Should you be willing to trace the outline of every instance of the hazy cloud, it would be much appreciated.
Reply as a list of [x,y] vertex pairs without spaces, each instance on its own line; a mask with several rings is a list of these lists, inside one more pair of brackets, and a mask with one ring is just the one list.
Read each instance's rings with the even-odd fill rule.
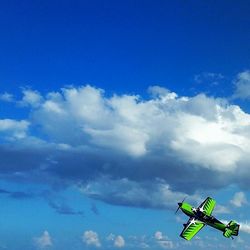
[[0,189],[0,194],[5,194],[9,196],[10,198],[19,199],[28,199],[36,197],[31,193],[29,192],[17,191],[12,191],[4,189]]
[[231,211],[228,207],[221,205],[217,204],[214,210],[214,213],[219,214],[230,214],[231,212]]
[[62,203],[50,200],[48,204],[49,204],[50,207],[54,209],[57,213],[67,215],[79,215],[83,216],[84,214],[84,212],[82,211],[77,211],[64,202],[62,202]]
[[162,98],[162,97],[166,98],[166,97],[174,99],[177,97],[177,94],[173,92],[171,92],[167,89],[163,87],[159,86],[150,86],[148,89],[148,93],[154,98],[158,98],[158,97]]
[[243,205],[247,203],[247,200],[245,195],[244,192],[239,192],[235,193],[233,198],[234,199],[230,200],[231,204],[232,204],[237,207],[241,207]]
[[218,85],[221,80],[225,78],[224,77],[221,73],[208,72],[204,72],[200,74],[196,74],[194,77],[194,81],[199,84],[207,84],[211,86],[212,85]]
[[42,235],[39,237],[34,238],[34,241],[37,247],[43,249],[49,247],[51,247],[53,245],[51,237],[48,231],[44,231]]
[[245,233],[250,234],[250,223],[247,222],[243,223],[245,222],[241,223],[243,222],[239,222],[240,226],[240,232],[244,232]]
[[2,101],[9,102],[13,102],[14,100],[14,98],[12,94],[5,92],[3,93],[1,93],[0,96],[0,100]]
[[100,213],[98,208],[95,203],[92,203],[91,206],[91,210],[95,215],[99,215]]
[[245,99],[249,99],[250,97],[250,71],[248,70],[241,72],[237,75],[237,77],[235,81],[235,88],[236,86],[235,92],[233,96],[233,98]]
[[[103,177],[94,181],[88,182],[88,184],[80,187],[81,192],[92,198],[102,200],[108,203],[116,205],[122,205],[131,206],[159,208],[165,209],[168,208],[175,208],[178,201],[181,201],[187,194],[175,191],[175,192],[170,189],[170,186],[161,180],[152,180],[149,182],[142,182],[142,183],[129,180],[125,178],[121,179],[113,180],[107,177]],[[189,195],[189,201],[197,203],[201,198],[197,195]]]
[[156,231],[158,232],[155,232],[155,239],[160,247],[164,249],[170,249],[174,248],[174,244],[173,241],[169,240],[167,236],[163,235],[164,234],[160,231]]

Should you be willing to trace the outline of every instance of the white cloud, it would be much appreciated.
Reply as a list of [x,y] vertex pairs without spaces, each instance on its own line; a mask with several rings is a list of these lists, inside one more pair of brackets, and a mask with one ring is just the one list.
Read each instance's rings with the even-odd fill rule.
[[[237,167],[237,163],[250,151],[250,141],[246,135],[250,120],[250,115],[246,114],[237,106],[226,105],[220,100],[209,98],[204,95],[199,95],[192,98],[180,97],[168,91],[164,96],[161,89],[161,97],[147,101],[142,101],[136,96],[114,96],[108,99],[104,97],[104,91],[88,86],[78,88],[64,89],[62,94],[58,93],[48,94],[46,99],[33,113],[34,122],[40,126],[52,139],[68,144],[89,144],[103,148],[122,152],[131,156],[141,157],[147,155],[157,148],[161,148],[164,158],[167,151],[187,164],[194,164],[206,168],[222,171],[232,171]],[[60,122],[60,127],[56,126]]]
[[1,120],[0,121],[0,134],[2,134],[5,138],[10,139],[21,139],[25,137],[26,137],[28,129],[30,124],[28,121],[24,120],[18,121],[10,119],[3,119]]
[[119,235],[117,236],[114,234],[110,233],[106,238],[107,241],[109,241],[113,242],[113,246],[117,248],[123,248],[125,245],[125,238],[124,240],[123,236]]
[[117,248],[123,248],[125,245],[125,240],[121,235],[117,235],[116,237],[116,235],[111,233],[112,234],[109,234],[106,238],[107,241],[109,241],[113,242],[113,246]]
[[43,249],[49,247],[51,247],[53,245],[51,236],[50,235],[48,231],[44,231],[42,235],[39,237],[34,238],[34,241],[37,247]]
[[241,207],[243,205],[247,203],[247,200],[245,195],[244,192],[239,192],[235,193],[232,200],[230,200],[230,203],[237,207]]
[[23,93],[23,97],[20,103],[21,105],[28,106],[30,105],[32,107],[38,107],[41,103],[43,98],[39,92],[37,91],[32,90],[28,89],[25,89],[21,92]]
[[162,240],[163,239],[163,235],[162,232],[158,231],[156,232],[155,233],[155,239],[158,240]]
[[[242,110],[239,106],[231,105],[224,99],[216,99],[202,94],[192,97],[180,96],[159,86],[150,88],[154,98],[144,99],[137,95],[114,95],[110,97],[105,96],[105,91],[88,85],[77,88],[73,87],[65,88],[56,92],[50,92],[43,96],[36,91],[25,90],[22,99],[30,110],[27,121],[0,120],[0,132],[2,137],[12,139],[12,148],[6,144],[0,153],[7,155],[19,154],[25,159],[33,159],[32,163],[22,162],[12,162],[13,167],[8,169],[20,172],[28,166],[34,170],[46,169],[41,173],[50,175],[50,180],[59,178],[61,182],[68,181],[74,184],[76,179],[84,193],[92,197],[114,204],[160,208],[172,208],[188,194],[188,198],[194,201],[199,200],[198,189],[202,191],[211,188],[220,188],[230,184],[248,185],[250,178],[249,170],[250,150],[250,115]],[[5,169],[7,165],[4,161],[0,166]],[[19,151],[13,153],[13,147]],[[15,144],[18,138],[22,139]],[[107,185],[107,181],[113,185]]]
[[174,243],[170,240],[169,240],[167,236],[163,235],[164,234],[160,231],[156,231],[154,236],[156,241],[161,248],[166,249],[170,249],[174,248]]
[[[240,225],[239,232],[239,233],[243,232],[249,234],[250,234],[250,224],[247,220],[246,222],[236,222]],[[222,220],[223,223],[228,224],[229,222],[225,220]]]
[[87,231],[86,230],[83,234],[82,239],[84,243],[88,245],[97,247],[101,247],[101,245],[98,234],[95,232],[91,230]]
[[245,223],[240,222],[239,225],[240,223],[240,232],[244,232],[245,233],[250,234],[250,223],[249,222],[245,222]]
[[233,96],[233,98],[248,99],[250,98],[250,73],[249,69],[238,74],[236,79],[235,81],[235,85],[236,87],[235,92]]
[[123,248],[125,246],[125,242],[124,238],[120,235],[118,235],[114,240],[114,246],[118,248]]

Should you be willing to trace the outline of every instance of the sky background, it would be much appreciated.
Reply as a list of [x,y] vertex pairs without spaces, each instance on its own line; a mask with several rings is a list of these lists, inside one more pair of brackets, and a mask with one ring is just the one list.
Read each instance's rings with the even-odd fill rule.
[[[250,149],[250,6],[249,1],[108,1],[11,1],[0,2],[0,188],[0,249],[19,250],[49,249],[54,250],[107,249],[153,249],[249,249],[250,221],[249,217]],[[179,237],[183,224],[188,218],[180,212],[174,215],[178,202],[186,197],[186,201],[196,206],[208,196],[214,197],[218,201],[214,213],[217,218],[226,221],[233,219],[241,223],[240,234],[234,241],[224,238],[221,232],[205,227],[189,244]]]

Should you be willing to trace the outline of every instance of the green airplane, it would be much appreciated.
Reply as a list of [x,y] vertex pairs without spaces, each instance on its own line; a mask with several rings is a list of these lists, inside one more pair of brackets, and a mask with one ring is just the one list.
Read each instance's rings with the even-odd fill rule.
[[190,240],[206,225],[208,225],[223,232],[223,237],[224,235],[227,239],[231,237],[233,240],[233,236],[237,236],[239,232],[239,227],[241,226],[234,221],[230,221],[227,225],[221,222],[211,215],[216,203],[216,201],[209,197],[197,208],[193,207],[189,204],[183,201],[179,203],[176,212],[177,213],[179,209],[181,209],[183,213],[190,217],[187,223],[183,224],[184,228],[180,235],[180,236],[186,240]]

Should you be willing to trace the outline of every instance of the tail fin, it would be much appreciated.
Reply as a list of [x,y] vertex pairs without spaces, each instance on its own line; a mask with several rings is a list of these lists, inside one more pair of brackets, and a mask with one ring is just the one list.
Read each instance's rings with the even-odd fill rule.
[[227,224],[225,232],[228,232],[226,231],[230,232],[231,230],[231,235],[233,236],[237,236],[239,233],[239,227],[241,226],[234,221],[231,221]]

